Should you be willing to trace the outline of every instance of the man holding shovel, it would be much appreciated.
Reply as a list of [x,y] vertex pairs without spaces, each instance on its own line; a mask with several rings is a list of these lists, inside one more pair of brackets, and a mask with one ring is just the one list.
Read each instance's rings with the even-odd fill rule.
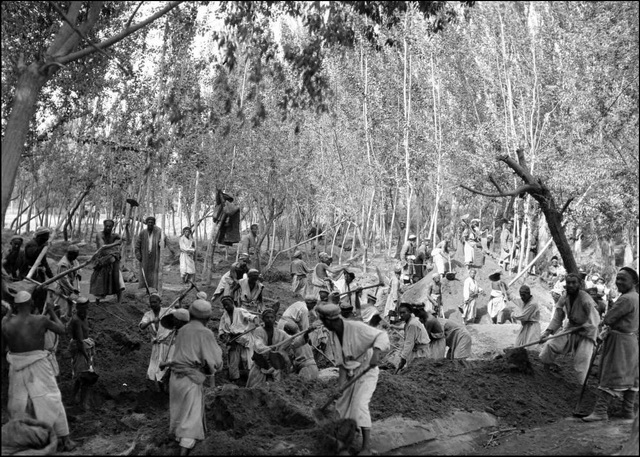
[[228,360],[229,380],[236,381],[240,380],[240,365],[242,361],[246,366],[247,370],[250,370],[253,364],[252,358],[253,354],[254,339],[252,333],[248,332],[252,327],[249,325],[253,324],[253,328],[257,328],[258,323],[260,318],[244,309],[236,307],[234,299],[229,295],[221,297],[221,302],[224,308],[224,311],[220,319],[219,330],[219,337],[221,342],[227,345],[228,349]]
[[70,351],[72,355],[72,376],[74,380],[73,396],[75,401],[79,392],[82,409],[86,410],[90,408],[90,383],[83,377],[83,373],[88,372],[93,372],[93,358],[95,351],[95,343],[93,339],[89,337],[89,329],[87,315],[89,300],[85,297],[80,297],[76,303],[76,312],[69,324],[69,328],[71,339],[70,344]]
[[[59,294],[54,301],[54,306],[59,307],[62,315],[67,319],[71,317],[72,313],[72,299],[76,297],[79,293],[79,286],[80,276],[77,271],[72,271],[57,281],[56,289]],[[58,275],[68,270],[72,270],[80,264],[77,260],[79,253],[79,248],[75,245],[70,245],[67,249],[66,254],[62,257],[58,263],[57,270]],[[60,295],[65,295],[71,298],[67,299]]]
[[13,300],[18,312],[14,315],[9,315],[2,320],[2,338],[9,350],[6,360],[10,363],[9,374],[8,401],[7,408],[11,419],[24,414],[31,415],[36,419],[44,422],[51,426],[58,437],[58,451],[67,452],[76,448],[76,443],[70,439],[67,418],[60,391],[55,378],[54,356],[45,349],[45,335],[48,330],[60,335],[65,331],[64,326],[55,313],[51,304],[45,304],[49,317],[32,313],[33,305],[31,294],[25,291],[19,291]]
[[355,420],[362,433],[363,439],[362,448],[359,455],[371,455],[370,439],[371,425],[371,419],[369,409],[369,403],[376,388],[379,374],[378,362],[380,357],[380,352],[389,350],[390,344],[387,333],[370,326],[362,322],[344,320],[340,315],[340,310],[339,306],[332,304],[317,306],[317,311],[322,322],[329,332],[327,346],[329,355],[339,368],[338,385],[346,388],[337,400],[336,408],[341,418]]
[[540,359],[545,365],[545,371],[551,371],[557,356],[572,353],[574,360],[574,368],[578,383],[582,384],[586,378],[592,354],[595,346],[598,328],[600,320],[595,304],[589,294],[581,289],[581,279],[579,274],[569,273],[566,279],[566,294],[562,296],[556,304],[553,317],[548,327],[542,334],[541,342],[545,342],[547,338],[558,330],[566,317],[568,321],[563,331],[569,334],[547,341],[540,353]]
[[612,400],[617,397],[623,399],[622,419],[633,420],[636,415],[634,410],[639,388],[638,373],[638,345],[639,299],[636,289],[638,282],[638,274],[633,268],[623,267],[616,276],[616,286],[621,295],[605,315],[603,321],[605,329],[600,337],[603,341],[602,359],[600,363],[598,397],[594,410],[589,416],[583,418],[583,421],[590,422],[608,419],[608,407]]
[[165,314],[171,309],[167,307],[161,307],[161,298],[158,294],[154,293],[149,298],[149,304],[150,310],[146,312],[143,316],[139,326],[141,330],[149,329],[152,337],[152,348],[150,361],[147,373],[147,378],[155,383],[161,392],[164,386],[160,382],[166,371],[159,368],[160,363],[166,359],[171,343],[170,339],[172,334],[171,330],[163,326],[160,321]]

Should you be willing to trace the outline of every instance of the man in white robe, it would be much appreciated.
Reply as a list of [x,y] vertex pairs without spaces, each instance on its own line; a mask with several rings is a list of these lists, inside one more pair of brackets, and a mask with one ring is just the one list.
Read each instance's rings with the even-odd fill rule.
[[195,243],[191,235],[191,227],[184,227],[183,230],[182,235],[179,240],[180,254],[180,273],[184,284],[194,280],[195,275],[195,262],[193,257],[195,252]]
[[223,296],[221,300],[224,310],[220,320],[219,329],[219,336],[221,341],[228,345],[228,359],[229,379],[236,382],[240,377],[240,364],[244,363],[247,370],[250,370],[253,364],[252,360],[254,343],[254,339],[252,333],[245,333],[253,327],[256,327],[259,321],[259,316],[255,315],[240,307],[236,307],[233,299],[229,296]]
[[336,408],[341,418],[346,419],[353,419],[361,430],[363,438],[362,448],[359,455],[371,455],[370,437],[371,427],[371,418],[369,410],[369,403],[375,390],[379,374],[378,362],[380,358],[380,352],[386,351],[391,347],[387,333],[377,329],[362,322],[346,320],[341,317],[339,305],[331,304],[316,307],[323,324],[328,329],[327,352],[339,369],[338,385],[343,385],[354,377],[359,376],[356,382],[344,391],[336,404]]
[[204,401],[204,383],[209,376],[212,380],[216,371],[221,370],[223,363],[221,350],[212,331],[207,328],[206,324],[211,315],[211,305],[208,301],[197,299],[189,306],[190,321],[182,327],[176,338],[174,351],[171,362],[170,397],[170,433],[174,435],[180,446],[180,455],[188,455],[195,445],[197,440],[204,440],[204,433],[206,429]]

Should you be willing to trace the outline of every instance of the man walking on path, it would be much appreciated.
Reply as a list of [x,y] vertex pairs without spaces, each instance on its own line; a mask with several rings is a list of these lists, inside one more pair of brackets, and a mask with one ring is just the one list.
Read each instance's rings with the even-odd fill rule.
[[136,240],[135,253],[136,258],[140,263],[139,288],[145,288],[145,277],[148,288],[155,288],[161,295],[162,283],[160,276],[161,262],[161,248],[165,246],[165,239],[162,231],[159,227],[155,226],[156,220],[154,216],[150,216],[145,219],[146,229],[141,231]]
[[555,305],[555,311],[547,329],[543,332],[541,340],[546,341],[547,337],[553,334],[563,326],[563,322],[566,317],[567,323],[561,331],[574,331],[572,333],[547,341],[540,353],[540,359],[545,365],[546,371],[551,371],[555,366],[554,362],[558,355],[573,353],[574,367],[577,383],[582,384],[587,376],[587,372],[595,345],[600,318],[594,302],[588,293],[581,289],[581,279],[579,274],[571,273],[566,276],[566,292]]
[[45,350],[45,332],[51,331],[59,335],[65,333],[65,327],[54,312],[52,304],[45,304],[46,310],[49,316],[32,314],[33,302],[30,294],[23,290],[16,294],[14,302],[17,314],[5,316],[2,321],[2,331],[3,345],[8,348],[7,360],[10,365],[9,372],[8,402],[7,407],[11,419],[27,414],[51,426],[59,440],[58,451],[69,452],[77,446],[70,438],[67,419],[60,392],[55,377],[55,372],[51,352]]
[[197,440],[204,440],[206,428],[204,396],[204,383],[208,377],[213,378],[214,374],[223,367],[222,352],[212,331],[205,327],[211,316],[212,308],[208,301],[197,299],[189,307],[190,320],[179,331],[175,340],[175,350],[173,354],[171,363],[170,394],[170,433],[174,435],[180,446],[180,455],[188,455],[195,445]]
[[[108,295],[116,294],[118,303],[120,303],[122,298],[122,292],[125,288],[120,267],[121,254],[118,245],[100,252],[96,259],[94,269],[90,281],[90,293],[96,297],[96,305]],[[121,240],[120,235],[113,233],[114,224],[113,220],[108,219],[103,222],[104,229],[96,234],[95,240],[97,249],[99,249],[106,245],[109,245]]]
[[616,286],[621,295],[607,312],[603,319],[604,329],[599,338],[603,341],[602,356],[599,369],[599,391],[597,400],[592,414],[582,419],[587,422],[608,420],[608,407],[613,399],[622,397],[623,401],[622,419],[631,421],[636,417],[635,405],[638,394],[639,380],[638,346],[639,312],[639,297],[636,289],[638,282],[638,274],[633,268],[623,267],[616,276]]

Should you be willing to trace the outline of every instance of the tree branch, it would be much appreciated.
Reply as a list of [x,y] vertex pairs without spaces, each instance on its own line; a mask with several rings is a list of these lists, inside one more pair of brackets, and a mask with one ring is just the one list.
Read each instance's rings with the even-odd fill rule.
[[494,185],[500,194],[504,193],[504,192],[501,187],[498,183],[494,175],[490,173],[488,177],[489,181]]
[[132,21],[135,15],[144,2],[142,1],[141,1],[136,8],[127,22],[125,26],[125,30],[129,28]]
[[561,215],[563,215],[568,208],[571,203],[574,199],[576,197],[570,197],[565,203],[562,208],[560,212]]
[[[95,45],[97,48],[104,49],[109,47],[115,44],[142,28],[159,18],[171,10],[179,5],[183,1],[173,1],[164,8],[148,18],[141,22],[136,24],[133,26],[102,42]],[[93,47],[89,47],[59,58],[58,61],[65,64],[79,59],[96,51]]]
[[516,151],[517,156],[519,164],[524,170],[528,170],[528,166],[525,158],[524,151],[522,148],[518,148]]
[[53,8],[72,29],[76,33],[88,44],[98,52],[108,58],[114,58],[118,67],[122,69],[124,73],[128,76],[132,76],[131,72],[127,69],[113,56],[106,53],[103,49],[99,48],[90,40],[86,36],[81,30],[72,23],[69,20],[62,9],[52,1],[49,1],[49,3]]
[[518,195],[524,192],[530,192],[528,193],[534,192],[538,190],[538,186],[526,184],[512,191],[504,192],[497,194],[492,194],[474,189],[468,187],[464,185],[460,185],[460,187],[473,193],[491,198],[506,197]]
[[[73,33],[73,31],[70,27],[66,27],[65,27],[64,23],[57,33],[52,44],[46,52],[46,55],[53,56],[62,49],[64,45]],[[82,2],[78,1],[73,1],[69,6],[68,13],[64,14],[67,24],[76,22]],[[69,18],[67,19],[67,14]]]
[[533,177],[528,170],[524,168],[518,163],[514,159],[507,155],[501,155],[496,158],[498,161],[502,161],[508,166],[527,184],[537,187],[535,181]]

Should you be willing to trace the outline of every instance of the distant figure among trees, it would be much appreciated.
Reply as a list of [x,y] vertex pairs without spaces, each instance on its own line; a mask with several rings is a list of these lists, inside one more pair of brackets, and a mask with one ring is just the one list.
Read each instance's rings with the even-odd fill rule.
[[139,288],[145,288],[145,280],[149,288],[154,288],[160,294],[162,286],[160,276],[161,252],[161,246],[166,242],[162,230],[155,225],[156,220],[154,216],[150,216],[145,219],[146,229],[141,231],[136,240],[135,252],[136,258],[140,263],[140,267]]

